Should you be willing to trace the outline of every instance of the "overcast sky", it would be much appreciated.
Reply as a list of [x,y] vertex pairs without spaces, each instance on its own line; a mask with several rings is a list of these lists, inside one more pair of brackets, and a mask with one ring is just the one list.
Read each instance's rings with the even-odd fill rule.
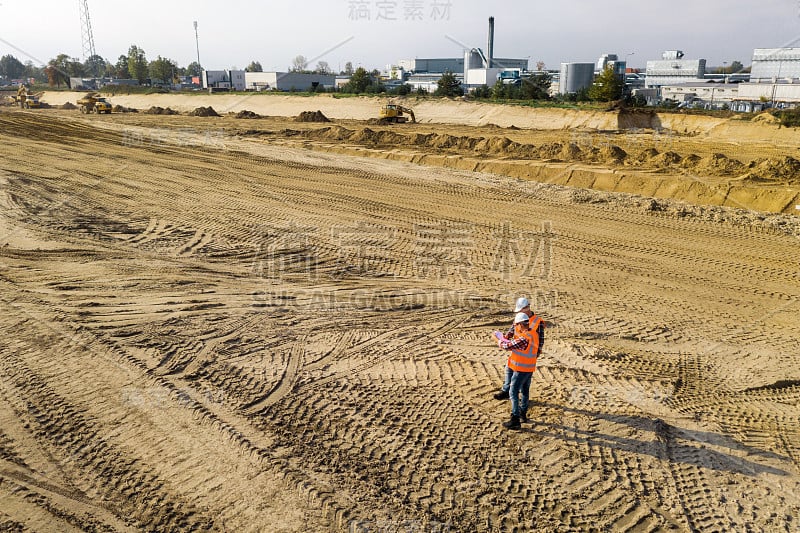
[[[460,57],[465,46],[486,48],[488,16],[495,16],[495,57],[530,58],[531,69],[541,59],[548,68],[557,68],[562,61],[595,61],[603,53],[616,53],[632,66],[644,67],[646,60],[659,58],[664,49],[682,49],[686,58],[706,58],[710,67],[737,60],[749,65],[754,47],[800,46],[800,0],[674,0],[667,2],[608,0],[509,1],[503,0],[280,0],[253,2],[238,0],[142,0],[132,1],[88,0],[97,53],[114,62],[133,43],[144,49],[150,61],[159,55],[176,60],[181,67],[197,59],[193,21],[198,21],[201,64],[208,69],[243,68],[252,60],[258,60],[266,70],[285,70],[299,53],[311,60],[310,68],[322,59],[338,72],[348,61],[369,68],[379,68],[404,58]],[[0,0],[0,55],[11,54],[23,61],[46,62],[61,52],[82,59],[80,15],[77,0]]]

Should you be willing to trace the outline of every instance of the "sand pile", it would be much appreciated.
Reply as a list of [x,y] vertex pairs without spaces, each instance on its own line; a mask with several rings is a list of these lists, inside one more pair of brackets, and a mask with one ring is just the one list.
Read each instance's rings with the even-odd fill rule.
[[75,110],[79,108],[74,104],[70,102],[66,102],[60,106],[60,109],[69,110]]
[[367,120],[367,124],[370,125],[387,125],[391,124],[391,121],[386,118],[371,118]]
[[353,136],[354,132],[346,128],[336,125],[334,126],[321,128],[308,133],[314,137],[323,140],[334,140],[339,141],[348,139]]
[[206,107],[198,107],[188,114],[191,116],[202,117],[219,117],[220,115],[210,106]]
[[583,152],[579,146],[575,143],[566,143],[563,147],[559,153],[558,158],[564,160],[569,161],[580,160],[584,158]]
[[648,148],[639,153],[633,160],[633,161],[642,163],[647,162],[659,155],[658,149],[653,148]]
[[763,112],[753,118],[751,122],[758,123],[775,124],[779,124],[780,120],[769,112]]
[[694,168],[699,164],[702,158],[696,154],[692,153],[684,157],[680,164],[681,167],[689,169]]
[[480,138],[477,143],[473,143],[473,149],[487,152],[493,154],[497,154],[508,153],[513,147],[520,146],[516,143],[515,143],[506,137],[491,137],[493,138],[486,139]]
[[369,128],[364,128],[350,137],[351,141],[368,144],[377,144],[380,138],[379,134],[375,131]]
[[730,176],[739,174],[744,170],[744,166],[740,161],[728,157],[720,153],[715,153],[704,158],[697,164],[696,169],[700,171],[707,172],[711,174],[723,176]]
[[800,183],[800,161],[788,156],[780,158],[766,158],[753,161],[750,165],[751,171],[744,177],[755,180],[780,180],[795,184]]
[[114,107],[113,105],[112,111],[116,113],[136,113],[139,111],[138,110],[134,108],[130,108],[123,106],[119,105],[115,105]]
[[178,115],[178,112],[168,107],[167,108],[163,108],[159,106],[153,106],[143,112],[144,114],[155,115]]
[[303,111],[296,117],[295,121],[300,122],[330,122],[330,120],[319,110],[313,112],[311,111]]
[[409,136],[405,136],[410,139],[409,140],[410,145],[419,146],[427,146],[430,140],[434,134],[425,134],[417,133]]
[[262,118],[262,116],[254,112],[247,110],[242,110],[235,114],[235,118],[240,119],[257,119]]
[[599,151],[599,157],[605,162],[611,164],[620,164],[624,162],[628,156],[627,152],[618,146],[614,145],[603,145]]
[[675,165],[679,164],[683,159],[680,154],[672,151],[668,151],[661,153],[659,153],[648,160],[647,163],[654,166],[658,168],[666,168]]
[[539,158],[544,159],[561,159],[562,153],[564,146],[560,143],[546,143],[540,146],[539,146],[536,152]]

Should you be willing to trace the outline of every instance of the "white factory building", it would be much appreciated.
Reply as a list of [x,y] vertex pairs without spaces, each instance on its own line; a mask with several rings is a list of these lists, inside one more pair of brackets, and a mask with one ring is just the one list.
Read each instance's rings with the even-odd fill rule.
[[325,90],[336,88],[336,75],[329,75],[309,73],[291,72],[245,72],[245,88],[249,91],[261,91],[265,90],[311,92],[319,90],[320,86]]
[[731,108],[737,111],[748,112],[758,112],[767,107],[786,108],[795,108],[800,107],[800,79],[795,78],[791,79],[783,78],[774,82],[764,83],[748,82],[739,84],[738,94]]
[[646,62],[646,74],[645,87],[650,88],[681,84],[703,79],[705,75],[706,65],[706,59],[684,59],[684,53],[679,50],[670,50],[663,52],[661,60],[651,60]]
[[752,82],[765,81],[771,82],[773,79],[788,78],[800,78],[800,48],[758,48],[754,50],[752,61],[752,68],[750,78]]
[[281,91],[296,91],[303,92],[316,90],[320,86],[326,89],[333,89],[336,85],[336,75],[331,75],[291,72],[246,72],[242,70],[204,70],[202,77],[202,88],[211,90],[252,91],[272,90]]
[[743,84],[733,83],[699,82],[692,82],[681,84],[661,86],[661,100],[672,100],[691,107],[702,107],[710,109],[718,109],[726,105],[730,107],[739,94],[739,87]]
[[204,70],[202,73],[202,88],[212,90],[222,90],[245,91],[245,70]]

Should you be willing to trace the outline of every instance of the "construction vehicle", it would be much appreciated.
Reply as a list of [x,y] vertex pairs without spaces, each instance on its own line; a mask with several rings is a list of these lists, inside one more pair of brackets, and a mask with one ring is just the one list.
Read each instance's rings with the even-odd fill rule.
[[98,93],[89,93],[77,101],[81,113],[87,114],[92,113],[103,113],[110,114],[112,111],[112,104]]
[[380,118],[392,123],[407,123],[409,116],[412,123],[416,122],[414,113],[412,109],[396,104],[388,104],[380,108]]
[[41,108],[42,106],[40,99],[41,93],[29,93],[27,88],[25,85],[21,85],[18,90],[15,102],[22,108],[26,109],[37,108]]

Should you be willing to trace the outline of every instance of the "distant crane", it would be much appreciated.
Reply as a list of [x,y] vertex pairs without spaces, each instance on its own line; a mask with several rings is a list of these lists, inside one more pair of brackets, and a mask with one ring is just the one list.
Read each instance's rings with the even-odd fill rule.
[[88,0],[79,0],[79,5],[81,20],[82,48],[84,62],[85,60],[96,55],[93,33],[90,18],[88,4]]

